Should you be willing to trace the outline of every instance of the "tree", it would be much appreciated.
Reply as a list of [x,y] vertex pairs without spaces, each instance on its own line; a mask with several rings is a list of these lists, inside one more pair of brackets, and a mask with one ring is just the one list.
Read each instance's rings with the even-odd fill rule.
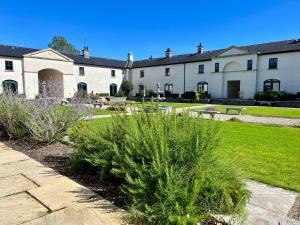
[[121,85],[121,89],[126,96],[128,96],[129,93],[132,89],[133,91],[133,85],[131,81],[129,80],[124,80]]
[[60,36],[58,35],[53,37],[51,42],[48,45],[48,47],[53,49],[59,52],[67,54],[79,55],[80,53],[80,51],[76,49],[76,47],[67,41],[65,37],[64,36]]

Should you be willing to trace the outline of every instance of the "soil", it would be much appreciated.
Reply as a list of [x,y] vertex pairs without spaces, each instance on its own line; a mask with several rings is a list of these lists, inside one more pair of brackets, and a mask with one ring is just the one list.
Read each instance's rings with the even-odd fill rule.
[[98,175],[94,173],[87,173],[83,174],[77,173],[72,173],[68,168],[69,158],[66,156],[73,151],[72,147],[61,143],[49,144],[41,143],[34,141],[26,139],[22,139],[20,140],[14,140],[6,141],[2,140],[3,143],[14,149],[23,153],[41,163],[46,166],[51,168],[63,175],[90,189],[99,195],[121,208],[125,208],[127,204],[126,198],[120,189],[120,184],[117,180],[111,179],[100,180]]
[[300,197],[299,195],[296,199],[296,200],[288,215],[291,218],[298,220],[300,220]]

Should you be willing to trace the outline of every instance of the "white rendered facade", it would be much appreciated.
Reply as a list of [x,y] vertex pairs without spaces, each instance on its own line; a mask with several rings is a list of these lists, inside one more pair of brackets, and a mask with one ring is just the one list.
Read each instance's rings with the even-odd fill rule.
[[[140,61],[133,61],[132,55],[129,55],[127,62],[123,61],[125,66],[95,65],[85,63],[81,63],[65,55],[51,49],[47,49],[39,51],[32,51],[19,57],[0,55],[0,79],[1,89],[4,89],[3,82],[12,81],[16,82],[18,93],[25,94],[27,98],[35,98],[39,93],[39,85],[41,79],[51,79],[57,81],[63,85],[63,91],[62,95],[65,97],[72,97],[78,90],[78,85],[82,83],[86,84],[87,93],[111,93],[110,85],[116,85],[118,91],[123,80],[128,79],[132,81],[134,88],[131,94],[134,96],[140,92],[139,85],[143,85],[147,91],[156,91],[158,82],[163,92],[166,84],[172,86],[172,93],[180,95],[188,91],[199,91],[198,82],[206,83],[207,93],[213,98],[230,98],[253,99],[256,92],[264,90],[264,82],[270,79],[275,80],[280,83],[276,90],[285,91],[292,94],[296,94],[300,92],[300,48],[287,51],[268,52],[263,54],[258,51],[249,51],[239,47],[233,46],[213,54],[208,58],[201,59],[201,54],[208,54],[211,52],[193,54],[200,59],[196,60],[175,61],[177,56],[172,56],[169,52],[167,56],[161,59],[167,62],[159,64],[153,64],[151,59],[141,64]],[[13,65],[13,70],[7,70],[6,66],[6,61],[11,61]],[[276,59],[276,68],[270,68],[270,59]],[[218,63],[219,71],[215,71],[216,62]],[[84,69],[84,74],[80,74],[80,67]],[[248,68],[248,63],[251,59],[251,69]],[[201,65],[203,71],[199,72],[199,65]],[[169,68],[169,74],[166,75],[166,68]]]

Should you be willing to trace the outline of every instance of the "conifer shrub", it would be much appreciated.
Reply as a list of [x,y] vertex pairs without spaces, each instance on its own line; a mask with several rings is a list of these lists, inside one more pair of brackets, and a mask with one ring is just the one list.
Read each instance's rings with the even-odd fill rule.
[[237,214],[242,213],[249,194],[239,173],[230,163],[219,158],[215,152],[220,140],[219,129],[216,122],[192,118],[185,112],[180,115],[172,114],[151,113],[147,114],[139,113],[131,116],[114,116],[110,124],[106,122],[105,126],[90,129],[87,125],[82,123],[71,131],[71,139],[75,144],[76,151],[70,156],[73,169],[91,168],[98,171],[101,176],[113,176],[123,181],[122,189],[129,200],[128,210],[129,214],[128,219],[132,222],[140,224],[159,225],[183,225],[196,224],[208,218],[213,214]]

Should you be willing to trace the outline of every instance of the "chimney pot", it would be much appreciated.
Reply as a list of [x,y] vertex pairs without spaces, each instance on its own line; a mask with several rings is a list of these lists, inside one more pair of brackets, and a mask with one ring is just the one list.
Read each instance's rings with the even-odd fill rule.
[[88,46],[84,46],[84,49],[82,50],[82,54],[84,58],[89,58],[89,50]]
[[133,57],[133,53],[131,52],[128,53],[127,61],[133,61],[134,60]]
[[202,54],[204,51],[204,47],[201,42],[200,42],[198,46],[197,45],[197,50],[198,54]]
[[171,58],[172,56],[172,50],[169,48],[167,48],[166,52],[165,50],[165,55],[167,58]]

